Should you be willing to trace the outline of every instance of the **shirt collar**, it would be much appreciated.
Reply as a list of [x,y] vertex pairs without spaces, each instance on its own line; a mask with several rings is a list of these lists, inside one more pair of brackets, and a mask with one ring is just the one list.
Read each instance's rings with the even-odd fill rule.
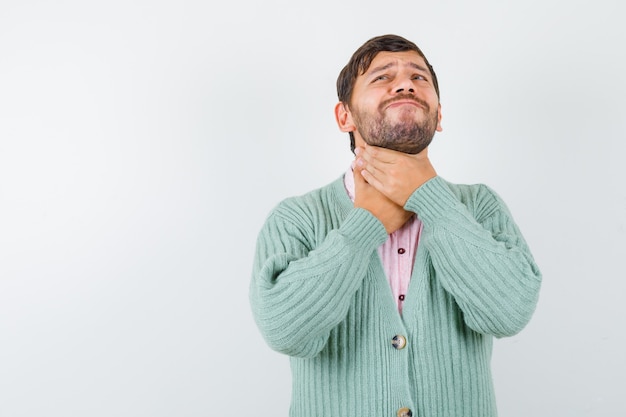
[[344,186],[347,193],[351,201],[354,203],[355,191],[355,187],[353,170],[352,165],[346,172],[344,175]]

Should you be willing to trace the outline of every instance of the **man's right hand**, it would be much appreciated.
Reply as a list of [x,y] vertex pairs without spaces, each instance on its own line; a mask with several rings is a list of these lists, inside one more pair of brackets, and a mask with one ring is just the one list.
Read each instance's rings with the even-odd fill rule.
[[363,208],[371,212],[384,226],[388,234],[390,234],[401,228],[409,219],[413,214],[395,203],[372,186],[366,182],[362,175],[360,169],[355,168],[353,171],[355,187],[355,197],[354,206],[358,208]]

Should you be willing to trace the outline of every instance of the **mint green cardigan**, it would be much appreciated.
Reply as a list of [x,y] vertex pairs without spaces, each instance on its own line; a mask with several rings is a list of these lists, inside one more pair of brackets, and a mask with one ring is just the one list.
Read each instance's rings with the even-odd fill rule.
[[[250,291],[251,306],[258,327],[270,347],[291,357],[292,397],[290,417],[393,417],[402,409],[412,411],[404,415],[432,417],[491,417],[497,415],[490,366],[493,337],[511,336],[521,331],[531,318],[538,299],[541,275],[524,240],[505,205],[496,194],[484,185],[454,185],[437,176],[414,191],[404,208],[416,213],[424,224],[402,315],[398,311],[376,249],[388,238],[380,222],[366,210],[354,208],[344,188],[342,178],[302,196],[286,199],[271,211],[258,237]],[[391,342],[396,335],[406,338],[406,346],[398,350]]]

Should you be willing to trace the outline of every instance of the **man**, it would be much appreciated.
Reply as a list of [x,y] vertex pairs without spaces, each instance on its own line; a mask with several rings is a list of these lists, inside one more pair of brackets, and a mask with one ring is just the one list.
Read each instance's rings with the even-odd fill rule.
[[489,417],[497,415],[490,366],[493,337],[512,336],[529,322],[537,302],[541,276],[529,250],[504,203],[485,185],[452,185],[437,175],[428,158],[428,147],[436,131],[441,131],[441,108],[436,74],[417,45],[399,36],[387,35],[370,39],[355,52],[337,80],[339,101],[334,111],[340,131],[349,133],[356,158],[350,171],[332,183],[299,197],[287,198],[270,213],[258,237],[250,295],[252,309],[259,328],[270,347],[291,357],[293,386],[290,416],[331,417],[383,417],[388,416]]

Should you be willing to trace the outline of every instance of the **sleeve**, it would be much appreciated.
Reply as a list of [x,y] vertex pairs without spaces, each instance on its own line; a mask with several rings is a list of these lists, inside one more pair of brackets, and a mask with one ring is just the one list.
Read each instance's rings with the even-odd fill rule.
[[511,336],[522,330],[529,321],[536,307],[542,277],[528,247],[505,205],[497,195],[485,186],[468,187],[464,192],[472,194],[463,196],[466,203],[461,202],[461,195],[455,195],[448,184],[440,177],[435,177],[416,190],[406,203],[405,209],[417,212],[424,225],[422,241],[431,255],[436,277],[444,288],[453,296],[463,313],[465,323],[475,331],[497,337]]
[[318,354],[325,346],[332,329],[345,319],[353,296],[360,287],[372,254],[388,238],[383,225],[365,209],[351,209],[341,226],[329,232],[316,248],[311,238],[314,234],[303,213],[295,211],[275,210],[270,214],[258,236],[250,292],[250,302],[255,320],[265,340],[272,349],[296,357],[312,357]]

